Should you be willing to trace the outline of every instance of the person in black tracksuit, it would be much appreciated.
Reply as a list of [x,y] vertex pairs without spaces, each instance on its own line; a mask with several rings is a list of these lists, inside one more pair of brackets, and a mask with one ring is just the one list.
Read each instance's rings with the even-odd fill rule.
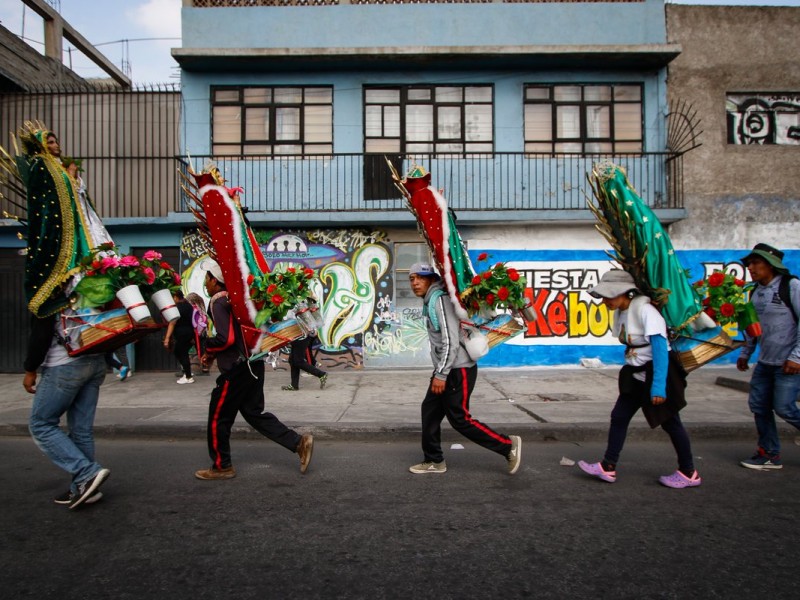
[[189,351],[194,340],[193,309],[192,305],[186,301],[181,290],[175,290],[172,295],[180,315],[177,320],[171,321],[168,325],[164,340],[164,347],[169,348],[171,338],[174,342],[173,353],[179,362],[183,372],[182,378],[176,380],[178,384],[194,383],[190,360]]
[[[424,298],[424,313],[426,319],[434,370],[429,387],[421,407],[423,462],[408,468],[413,474],[443,473],[447,470],[441,447],[441,422],[446,417],[453,428],[472,441],[505,457],[508,462],[508,472],[513,475],[519,467],[521,459],[521,437],[497,433],[488,426],[473,418],[469,409],[469,402],[477,377],[477,366],[460,342],[460,321],[450,298],[438,276],[430,265],[418,263],[411,267],[409,275],[412,290],[416,296]],[[435,305],[431,313],[428,305],[432,300]],[[433,323],[429,314],[435,314],[437,323]]]
[[[206,348],[208,353],[215,353],[220,373],[210,399],[207,434],[208,448],[212,464],[211,468],[198,470],[194,475],[199,479],[207,480],[228,479],[235,477],[236,472],[232,464],[230,450],[230,432],[238,412],[258,432],[300,456],[300,471],[305,474],[312,455],[314,438],[309,434],[302,435],[284,425],[274,414],[264,411],[264,360],[248,361],[248,352],[241,329],[232,312],[221,269],[215,260],[207,259],[205,286],[211,300],[209,307],[209,317],[214,327],[214,335],[207,340]],[[205,354],[202,362],[207,362],[208,358]]]
[[316,367],[311,350],[316,335],[310,334],[305,337],[291,342],[290,353],[290,361],[291,384],[281,388],[286,391],[299,391],[300,375],[301,370],[319,378],[320,382],[320,388],[324,389],[328,376],[326,372]]

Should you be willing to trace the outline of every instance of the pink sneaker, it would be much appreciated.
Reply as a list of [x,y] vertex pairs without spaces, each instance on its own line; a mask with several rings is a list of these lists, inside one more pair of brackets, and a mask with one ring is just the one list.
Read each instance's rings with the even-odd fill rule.
[[579,461],[578,464],[581,470],[590,475],[607,482],[612,483],[616,481],[616,471],[605,471],[603,468],[601,462],[589,464],[583,461]]
[[674,472],[673,474],[659,477],[659,482],[663,485],[671,488],[680,489],[690,487],[695,487],[701,485],[702,481],[697,471],[695,470],[691,478],[689,478],[679,471]]

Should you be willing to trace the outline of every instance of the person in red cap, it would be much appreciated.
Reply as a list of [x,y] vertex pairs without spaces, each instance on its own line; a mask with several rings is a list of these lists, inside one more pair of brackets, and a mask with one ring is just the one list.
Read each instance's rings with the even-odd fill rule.
[[784,252],[760,242],[742,260],[756,285],[751,294],[751,300],[759,317],[762,330],[760,339],[745,335],[747,343],[741,350],[736,367],[741,371],[748,371],[748,363],[756,348],[760,344],[759,356],[751,378],[748,403],[754,418],[758,434],[758,447],[754,455],[739,462],[743,467],[759,470],[776,470],[782,468],[780,441],[775,419],[776,415],[800,430],[800,411],[797,401],[800,390],[800,324],[797,319],[800,314],[800,281],[791,275],[783,262]]

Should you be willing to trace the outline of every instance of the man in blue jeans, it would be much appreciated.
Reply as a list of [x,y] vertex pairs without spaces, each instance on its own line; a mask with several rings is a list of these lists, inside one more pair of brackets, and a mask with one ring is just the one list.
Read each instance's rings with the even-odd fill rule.
[[774,470],[782,468],[780,453],[780,442],[774,414],[800,430],[800,411],[797,400],[800,389],[800,325],[797,320],[800,313],[800,280],[791,277],[782,261],[784,253],[766,244],[760,243],[742,260],[757,284],[751,295],[751,300],[759,317],[763,333],[760,338],[747,338],[747,344],[742,349],[736,367],[741,371],[748,370],[748,361],[760,339],[760,354],[750,382],[749,407],[754,416],[758,434],[758,449],[753,456],[740,462],[743,467],[761,470]]
[[[57,315],[42,318],[32,316],[28,350],[24,365],[25,372],[23,386],[30,394],[35,394],[29,422],[29,430],[36,444],[54,464],[72,475],[71,489],[54,499],[57,504],[69,505],[70,510],[85,504],[91,504],[103,497],[99,489],[111,472],[95,461],[93,427],[100,386],[105,379],[106,365],[102,354],[85,355],[80,357],[70,357],[65,346],[66,334]],[[67,417],[68,434],[58,426],[64,413]],[[37,386],[37,369],[42,366],[42,375]]]

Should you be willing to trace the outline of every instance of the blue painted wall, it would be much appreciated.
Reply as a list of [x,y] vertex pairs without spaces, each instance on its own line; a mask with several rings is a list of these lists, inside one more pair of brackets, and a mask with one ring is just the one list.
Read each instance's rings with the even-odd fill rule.
[[643,44],[664,43],[666,39],[664,0],[645,0],[644,2],[528,3],[361,5],[290,7],[202,8],[183,7],[182,12],[183,48],[308,48],[426,46],[478,46],[622,44]]

